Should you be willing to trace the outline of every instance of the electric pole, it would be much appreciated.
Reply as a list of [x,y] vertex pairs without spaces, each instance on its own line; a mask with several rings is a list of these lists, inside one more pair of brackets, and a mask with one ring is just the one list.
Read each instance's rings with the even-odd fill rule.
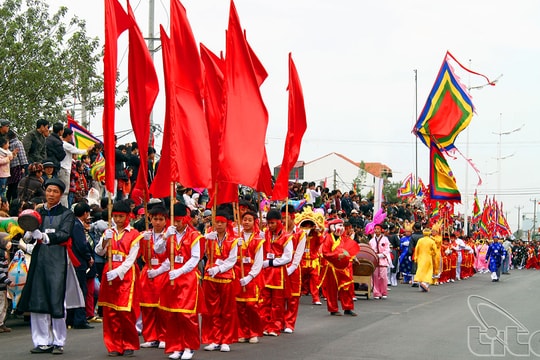
[[520,216],[521,218],[520,213],[522,208],[524,208],[524,206],[518,206],[514,207],[518,210],[518,221],[517,226],[518,226],[517,230],[519,233],[520,229]]

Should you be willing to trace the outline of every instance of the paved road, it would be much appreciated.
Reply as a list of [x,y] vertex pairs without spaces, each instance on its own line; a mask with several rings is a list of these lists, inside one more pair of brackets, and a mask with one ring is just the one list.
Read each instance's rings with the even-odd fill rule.
[[[283,334],[276,338],[265,336],[259,344],[233,344],[231,353],[197,351],[193,359],[255,359],[259,360],[294,359],[324,360],[334,359],[476,359],[481,355],[485,358],[540,358],[540,312],[537,305],[540,294],[540,271],[522,270],[503,277],[500,283],[492,283],[488,274],[479,274],[469,279],[432,288],[427,295],[407,285],[394,286],[387,300],[370,300],[360,299],[355,303],[359,317],[333,317],[328,315],[324,306],[311,306],[309,297],[302,297],[299,319],[295,333],[291,335]],[[102,341],[101,325],[99,323],[94,330],[68,330],[68,341],[62,359],[107,359],[107,354]],[[54,355],[35,355],[28,353],[32,345],[29,326],[20,319],[9,319],[7,323],[14,332],[0,334],[0,353],[2,359],[34,359],[44,357],[49,358]],[[136,358],[167,360],[161,349],[143,349],[136,352]],[[469,309],[469,303],[476,314]],[[489,327],[483,327],[481,320]]]

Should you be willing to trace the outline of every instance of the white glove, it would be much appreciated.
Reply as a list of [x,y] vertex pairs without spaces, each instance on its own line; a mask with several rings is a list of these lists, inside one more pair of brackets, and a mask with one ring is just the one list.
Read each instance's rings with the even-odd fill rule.
[[174,235],[176,235],[176,227],[172,225],[168,227],[165,234],[165,238],[168,238]]
[[147,241],[151,239],[152,237],[152,231],[145,231],[143,235],[144,240],[148,240]]
[[31,235],[32,235],[32,238],[39,240],[41,240],[43,237],[43,233],[38,229],[37,229],[33,231]]
[[217,240],[218,238],[217,231],[213,231],[205,235],[205,238],[208,240]]
[[401,244],[404,246],[409,246],[410,242],[408,241],[406,241]]
[[147,273],[148,278],[151,279],[155,278],[158,274],[158,271],[156,270],[148,270]]
[[112,239],[114,235],[114,231],[111,229],[106,229],[104,233],[106,241],[107,240],[108,240]]
[[384,254],[380,253],[378,255],[379,258],[383,258],[386,256]]
[[182,275],[183,275],[182,270],[181,268],[178,269],[169,271],[169,279],[172,280],[176,279],[177,278]]
[[269,261],[270,260],[264,260],[263,263],[263,268],[266,268],[270,266]]
[[112,281],[118,277],[119,276],[117,272],[115,270],[111,270],[106,273],[107,281]]
[[290,267],[287,267],[287,275],[289,276],[297,269],[293,269],[293,267],[292,266],[288,266]]
[[240,284],[241,286],[245,286],[249,284],[253,278],[252,279],[251,275],[248,275],[240,279]]
[[210,268],[207,270],[208,276],[209,274],[212,278],[219,273],[220,273],[219,267],[215,266]]
[[23,237],[23,240],[27,241],[32,239],[32,232],[28,231],[26,231]]
[[504,254],[501,258],[501,260],[504,260],[505,258]]
[[48,235],[46,233],[42,233],[42,238],[41,240],[43,244],[49,244],[50,242]]

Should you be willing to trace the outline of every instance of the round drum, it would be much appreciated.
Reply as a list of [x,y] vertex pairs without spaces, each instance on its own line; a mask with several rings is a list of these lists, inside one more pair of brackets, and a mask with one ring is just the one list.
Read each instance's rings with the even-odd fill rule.
[[28,231],[33,231],[39,228],[41,224],[42,220],[40,215],[37,211],[30,209],[26,209],[21,212],[18,218],[18,224],[23,230]]
[[376,253],[369,244],[361,243],[359,252],[357,253],[356,258],[353,262],[353,275],[358,276],[368,276],[372,275],[375,269],[378,265],[378,257]]

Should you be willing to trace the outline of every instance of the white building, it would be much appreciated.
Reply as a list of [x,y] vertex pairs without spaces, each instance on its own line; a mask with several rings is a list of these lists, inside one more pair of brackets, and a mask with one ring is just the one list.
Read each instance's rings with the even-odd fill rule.
[[[308,181],[312,181],[322,185],[326,183],[326,187],[343,191],[348,191],[355,188],[363,194],[373,191],[378,179],[392,177],[392,170],[387,166],[383,164],[375,162],[356,162],[339,153],[333,152],[311,161],[306,162],[302,161],[297,162],[289,175],[289,179],[301,182]],[[274,176],[277,178],[280,166],[274,168]]]

